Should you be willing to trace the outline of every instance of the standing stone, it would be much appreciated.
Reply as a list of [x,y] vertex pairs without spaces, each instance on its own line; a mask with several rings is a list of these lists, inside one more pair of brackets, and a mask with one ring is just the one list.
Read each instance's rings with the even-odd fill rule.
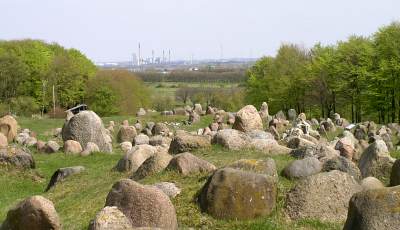
[[256,108],[252,105],[247,105],[237,112],[235,118],[235,122],[233,125],[233,129],[235,129],[244,132],[248,132],[254,130],[263,130],[263,125],[262,120]]
[[98,146],[96,144],[92,142],[88,142],[85,148],[84,149],[80,154],[82,156],[87,156],[91,154],[92,153],[96,152],[100,152],[100,150]]
[[149,144],[149,137],[147,135],[143,134],[141,134],[137,135],[134,139],[134,144],[137,145]]
[[117,142],[120,143],[125,142],[129,142],[133,143],[135,136],[136,138],[137,133],[136,128],[133,126],[121,126],[117,135]]
[[322,221],[337,222],[344,221],[346,218],[350,198],[355,193],[361,191],[361,187],[353,177],[346,173],[334,170],[336,171],[333,171],[316,174],[299,181],[287,194],[285,210],[289,217],[294,220],[307,218],[310,219],[318,219]]
[[118,162],[115,168],[117,171],[124,172],[126,171],[131,172],[136,172],[136,171],[142,164],[142,163],[150,157],[154,155],[158,150],[156,147],[148,145],[139,145],[134,147],[125,154]]
[[230,164],[225,167],[227,167],[241,170],[248,171],[256,173],[263,174],[270,176],[277,177],[278,175],[275,162],[272,158],[267,158],[266,160],[262,159],[258,160],[254,159],[241,159]]
[[131,179],[138,180],[140,180],[146,177],[160,172],[166,168],[170,162],[172,158],[171,154],[170,156],[166,151],[158,151],[152,156],[145,160],[137,170],[131,177]]
[[357,193],[351,198],[346,222],[343,230],[349,230],[359,229],[362,230],[394,230],[399,229],[400,223],[400,185],[395,187],[367,190]]
[[189,118],[188,120],[189,124],[193,124],[199,122],[200,120],[200,115],[194,111],[191,111],[189,114]]
[[389,179],[392,167],[395,160],[390,155],[386,145],[383,140],[377,140],[369,146],[362,154],[358,165],[360,169],[363,178],[371,176],[375,177],[381,180],[385,180]]
[[238,150],[246,148],[249,146],[251,139],[249,136],[244,133],[234,129],[225,129],[217,132],[214,136],[212,140],[213,145],[214,144],[219,144],[226,148],[230,149],[231,150]]
[[129,179],[122,179],[114,184],[106,199],[106,206],[117,206],[130,221],[133,227],[150,227],[154,228],[177,229],[177,221],[175,209],[168,196],[159,189],[149,186],[139,184]]
[[97,213],[95,218],[90,224],[88,229],[91,230],[133,230],[129,220],[128,219],[117,207],[113,206],[112,207],[106,206],[108,207],[105,207]]
[[297,118],[297,114],[296,110],[292,109],[289,109],[288,112],[288,117],[289,121],[293,121]]
[[268,105],[266,102],[263,102],[261,106],[260,111],[259,113],[261,118],[263,119],[261,120],[264,120],[268,119],[269,116]]
[[92,111],[83,111],[73,116],[73,117],[63,125],[62,136],[64,141],[69,140],[74,140],[79,142],[82,146],[86,146],[88,142],[92,142],[98,145],[98,146],[102,152],[112,152],[112,147],[111,138],[107,134],[104,127],[101,119]]
[[215,218],[220,219],[246,220],[269,215],[275,209],[277,194],[277,181],[276,177],[229,168],[224,168],[218,170],[211,176],[203,187],[200,193],[199,198],[200,207],[203,212],[207,212]]
[[4,116],[5,117],[0,118],[0,133],[3,133],[7,138],[8,142],[11,142],[16,138],[17,134],[18,124],[16,120],[12,116],[8,115]]
[[57,152],[60,148],[60,146],[57,142],[53,141],[48,141],[46,144],[45,148],[45,152],[48,153],[53,153]]
[[59,230],[61,229],[60,219],[54,207],[53,203],[49,200],[41,196],[33,196],[24,200],[19,203],[13,208],[8,211],[6,219],[3,223],[0,228],[2,230],[8,230],[12,229],[21,230],[25,229],[34,230],[42,230],[46,229]]
[[35,163],[34,159],[31,154],[30,155],[29,149],[23,148],[19,148],[10,147],[6,148],[0,148],[0,165],[10,166],[21,169],[31,169],[35,168]]
[[203,113],[201,104],[195,104],[193,110],[193,111],[199,115],[201,115]]
[[167,125],[163,123],[156,123],[152,128],[152,133],[153,135],[157,135],[168,136],[168,135],[170,131]]

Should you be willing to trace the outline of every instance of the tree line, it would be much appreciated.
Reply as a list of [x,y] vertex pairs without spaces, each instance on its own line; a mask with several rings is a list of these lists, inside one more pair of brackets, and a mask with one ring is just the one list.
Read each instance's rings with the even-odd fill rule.
[[373,119],[381,123],[388,122],[400,122],[400,22],[394,22],[389,25],[379,28],[377,32],[367,37],[352,35],[347,40],[331,45],[316,44],[310,50],[296,44],[282,44],[275,57],[264,57],[248,70],[246,84],[246,98],[249,103],[259,104],[267,100],[273,113],[277,110],[293,108],[300,112],[305,112],[313,116],[328,117],[337,112],[349,118],[354,122],[359,122],[366,119]]
[[[149,96],[142,81],[127,71],[99,71],[93,63],[86,56],[76,49],[67,49],[55,43],[49,43],[39,40],[22,40],[0,41],[0,113],[10,113],[27,116],[32,114],[49,112],[53,115],[53,105],[61,116],[65,116],[64,110],[80,103],[86,103],[101,115],[124,114],[133,114],[139,106],[147,105]],[[130,99],[130,103],[125,102]]]

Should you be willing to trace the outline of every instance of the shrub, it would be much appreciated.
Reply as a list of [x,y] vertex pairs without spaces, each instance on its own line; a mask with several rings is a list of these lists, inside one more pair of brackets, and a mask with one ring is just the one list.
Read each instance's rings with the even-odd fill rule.
[[10,100],[10,104],[11,112],[19,116],[30,116],[33,114],[40,113],[40,107],[32,97],[26,96],[19,96],[21,97],[13,98]]

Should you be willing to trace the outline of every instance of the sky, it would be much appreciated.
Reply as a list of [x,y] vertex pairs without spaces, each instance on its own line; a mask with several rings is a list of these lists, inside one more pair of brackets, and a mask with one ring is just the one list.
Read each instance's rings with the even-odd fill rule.
[[126,61],[131,60],[132,53],[137,53],[139,41],[144,56],[150,56],[153,49],[157,57],[162,55],[162,50],[171,50],[171,60],[188,59],[193,55],[194,59],[246,57],[260,57],[266,55],[274,55],[282,43],[295,43],[311,48],[315,43],[332,44],[339,40],[344,40],[352,34],[368,36],[377,31],[379,27],[390,24],[393,20],[400,20],[400,0],[224,0],[0,0],[0,40],[32,38],[57,43],[66,47],[79,49],[94,61]]

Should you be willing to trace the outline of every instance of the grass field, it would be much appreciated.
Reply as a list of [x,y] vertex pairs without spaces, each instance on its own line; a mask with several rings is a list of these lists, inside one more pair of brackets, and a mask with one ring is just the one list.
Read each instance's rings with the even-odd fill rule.
[[[104,205],[106,196],[115,182],[122,178],[127,178],[130,174],[114,172],[112,169],[123,154],[118,147],[114,147],[115,153],[110,155],[99,153],[85,157],[65,155],[61,152],[49,155],[33,152],[36,163],[36,169],[23,171],[0,168],[0,185],[1,189],[0,204],[0,223],[6,216],[7,210],[26,197],[34,195],[42,195],[52,200],[61,218],[64,229],[87,229],[89,222]],[[183,228],[192,227],[196,229],[341,229],[343,223],[326,223],[314,220],[289,221],[284,215],[282,210],[285,198],[285,193],[293,186],[294,182],[288,180],[283,177],[279,176],[279,195],[276,209],[270,216],[248,221],[235,221],[217,220],[206,214],[201,212],[195,201],[195,196],[206,181],[208,175],[202,174],[183,176],[171,171],[167,171],[142,179],[139,183],[150,184],[162,181],[173,182],[182,189],[182,193],[172,200],[176,209],[179,226]],[[195,151],[194,154],[211,162],[220,167],[242,158],[260,159],[268,157],[264,154],[256,151],[229,151],[218,146],[213,146],[212,148]],[[34,120],[20,117],[19,123],[22,128],[28,128],[36,132],[40,139],[47,140],[51,138],[52,129],[62,126],[64,120]],[[86,171],[78,175],[72,176],[46,193],[43,192],[53,172],[58,168],[78,165],[86,166]],[[141,119],[143,121],[181,121],[185,117],[163,117],[153,114]],[[293,158],[289,156],[274,156],[279,172]],[[195,126],[186,126],[182,129],[193,130],[205,126],[212,120],[211,116],[202,117],[202,121]],[[109,117],[103,119],[105,123],[113,119],[117,124],[126,118],[131,123],[137,120],[133,117]]]

